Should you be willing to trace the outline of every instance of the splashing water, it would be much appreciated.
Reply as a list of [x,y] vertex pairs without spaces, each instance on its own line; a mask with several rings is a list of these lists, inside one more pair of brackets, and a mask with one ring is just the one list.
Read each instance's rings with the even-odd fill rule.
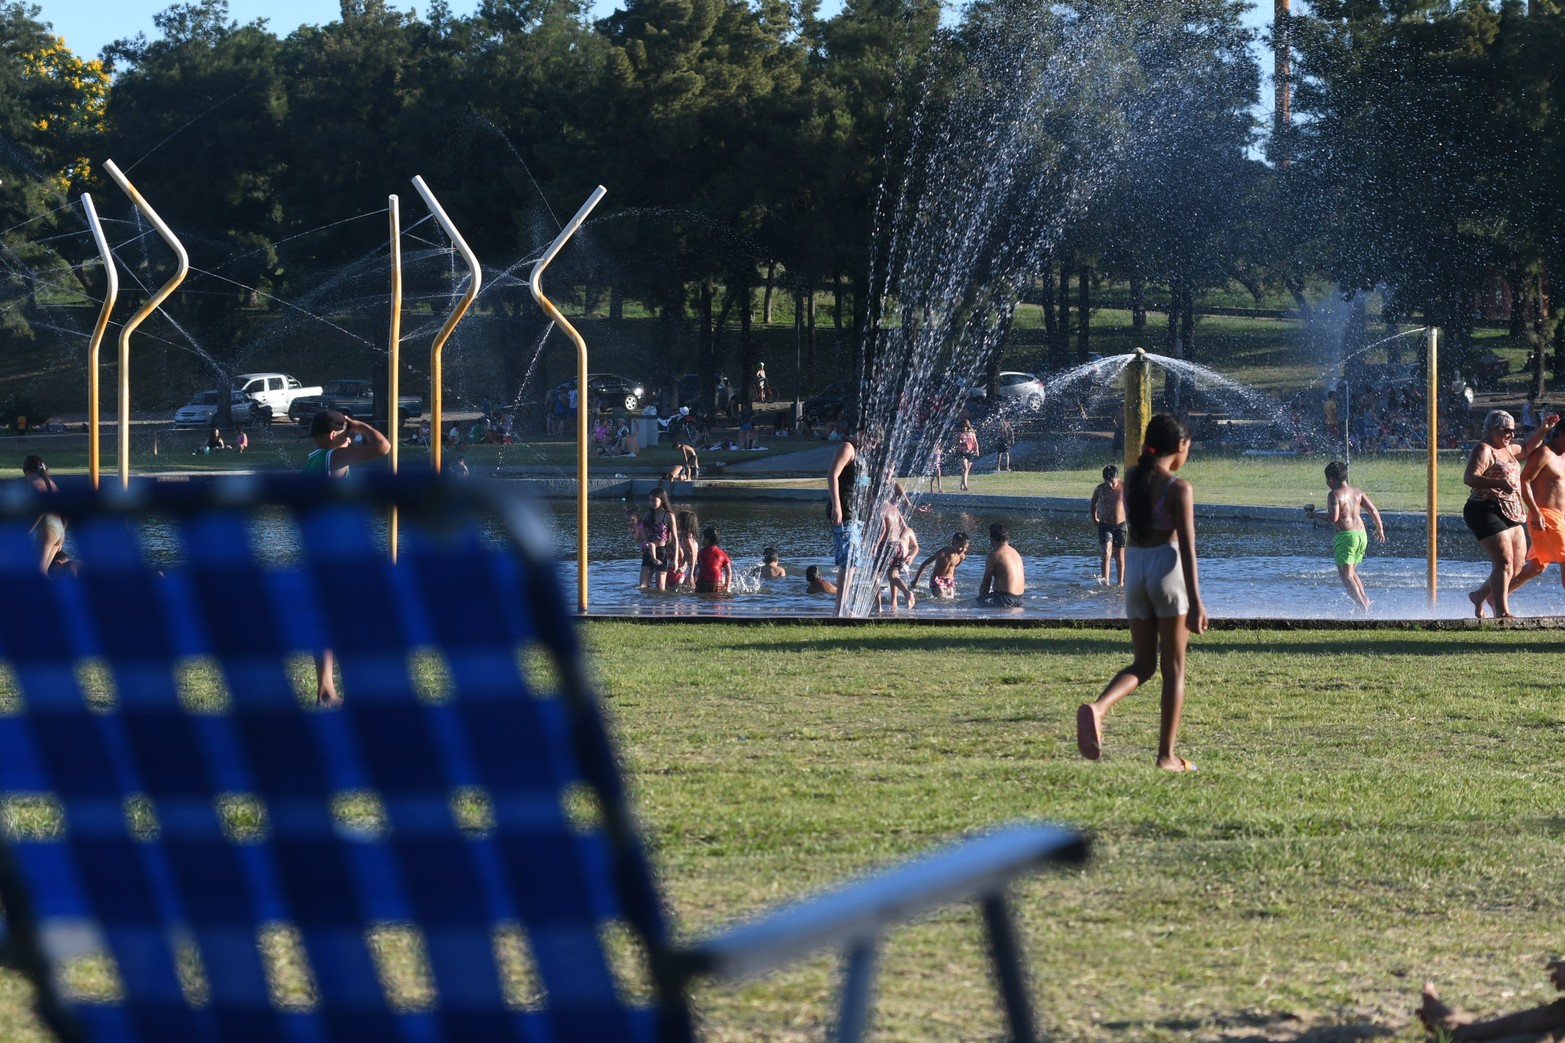
[[[977,385],[1007,338],[1019,299],[1096,195],[1128,161],[1134,139],[1126,100],[1135,85],[1137,33],[1127,31],[1126,13],[1116,5],[974,8],[961,32],[936,49],[935,64],[956,70],[954,91],[921,91],[919,104],[894,121],[890,147],[907,158],[882,188],[870,282],[872,307],[860,386],[859,418],[869,435],[870,486],[855,496],[854,513],[864,524],[864,540],[853,552],[841,603],[844,615],[868,615],[893,553],[882,524],[899,465],[923,473],[937,447],[948,443],[966,399],[965,387]],[[1066,375],[1071,380],[1111,379],[1124,362],[1095,363]],[[1172,107],[1178,99],[1140,98],[1143,108]]]

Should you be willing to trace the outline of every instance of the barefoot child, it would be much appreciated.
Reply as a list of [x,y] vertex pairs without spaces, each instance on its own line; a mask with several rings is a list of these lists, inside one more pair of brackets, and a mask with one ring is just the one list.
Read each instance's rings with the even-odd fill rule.
[[1377,540],[1384,544],[1385,538],[1381,515],[1366,493],[1348,483],[1348,463],[1333,460],[1324,469],[1329,492],[1325,512],[1317,512],[1312,504],[1304,506],[1309,519],[1325,519],[1335,527],[1334,556],[1343,587],[1362,609],[1368,609],[1370,602],[1355,568],[1363,560],[1368,541],[1361,513],[1367,510],[1374,520]]
[[702,532],[702,545],[697,561],[695,588],[697,593],[728,593],[731,587],[733,574],[731,560],[719,545],[719,533],[714,527],[708,526]]
[[1208,623],[1199,592],[1195,544],[1193,496],[1189,483],[1175,476],[1189,455],[1190,430],[1174,416],[1158,413],[1148,423],[1141,457],[1125,478],[1128,531],[1125,601],[1134,654],[1133,663],[1116,674],[1095,702],[1080,706],[1077,716],[1077,741],[1082,756],[1092,761],[1101,757],[1101,729],[1104,716],[1117,701],[1134,691],[1158,670],[1160,654],[1163,678],[1160,733],[1156,765],[1170,771],[1194,771],[1196,766],[1175,753],[1184,694],[1185,655],[1189,632],[1204,633]]
[[888,570],[888,578],[891,589],[891,611],[897,610],[899,593],[905,596],[908,609],[916,606],[916,595],[903,576],[903,569],[910,562],[915,559],[919,551],[919,545],[912,527],[908,525],[897,503],[894,499],[884,508],[881,549],[890,546],[890,560]]
[[699,546],[697,535],[701,530],[700,522],[694,511],[683,510],[676,513],[676,523],[678,528],[677,561],[674,570],[669,573],[669,587],[690,591],[694,591],[696,565],[698,560]]
[[1098,529],[1098,537],[1101,549],[1101,583],[1106,586],[1110,581],[1110,561],[1114,562],[1118,586],[1124,586],[1126,527],[1126,516],[1123,498],[1123,484],[1118,478],[1118,468],[1108,464],[1101,472],[1103,480],[1094,490],[1089,503],[1089,512]]
[[912,586],[916,588],[926,569],[930,569],[930,593],[934,598],[951,599],[956,597],[954,574],[957,567],[965,560],[969,541],[965,532],[955,532],[948,546],[935,552],[920,565],[912,581]]

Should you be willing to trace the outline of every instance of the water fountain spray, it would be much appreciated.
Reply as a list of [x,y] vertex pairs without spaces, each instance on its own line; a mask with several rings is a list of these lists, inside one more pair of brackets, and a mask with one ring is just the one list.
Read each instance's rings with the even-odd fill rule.
[[144,199],[139,192],[112,160],[106,160],[104,166],[106,171],[137,208],[141,210],[176,255],[177,267],[171,278],[130,317],[122,328],[119,338],[118,459],[120,479],[123,487],[129,487],[130,447],[130,336],[172,293],[185,278],[189,267],[188,256],[182,244],[172,230]]
[[528,283],[533,297],[549,318],[564,330],[576,347],[578,368],[577,387],[578,561],[578,612],[585,614],[588,607],[588,572],[587,547],[588,525],[587,497],[588,437],[587,414],[587,348],[584,338],[544,294],[541,281],[544,270],[578,229],[606,193],[606,189],[600,184],[546,250],[533,269]]
[[88,382],[89,475],[93,489],[99,488],[101,467],[99,361],[101,346],[118,293],[118,277],[112,254],[90,194],[83,192],[81,199],[92,235],[104,265],[107,281],[104,300],[89,343]]
[[482,284],[482,274],[479,262],[421,176],[415,176],[411,181],[469,268],[470,278],[467,289],[438,332],[432,346],[430,367],[432,435],[430,449],[431,467],[437,473],[441,471],[442,375],[442,353],[446,342],[474,300]]
[[[387,424],[390,436],[389,468],[395,475],[399,469],[400,385],[400,340],[402,292],[399,197],[392,193],[388,198],[389,241],[391,300],[388,345]],[[397,508],[394,503],[389,509],[388,528],[388,547],[391,562],[396,563],[398,551],[398,517]]]

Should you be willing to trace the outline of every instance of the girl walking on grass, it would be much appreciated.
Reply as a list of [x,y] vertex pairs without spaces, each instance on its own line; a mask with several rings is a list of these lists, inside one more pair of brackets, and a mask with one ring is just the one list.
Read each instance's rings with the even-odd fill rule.
[[1191,484],[1175,475],[1189,457],[1190,433],[1178,418],[1160,413],[1149,421],[1139,462],[1126,475],[1124,490],[1129,531],[1125,565],[1125,600],[1134,656],[1132,664],[1116,674],[1094,702],[1080,706],[1077,717],[1078,747],[1083,757],[1095,761],[1102,755],[1101,722],[1111,707],[1154,675],[1160,662],[1163,674],[1161,720],[1156,766],[1169,771],[1195,771],[1195,765],[1175,753],[1184,693],[1185,656],[1189,632],[1203,633],[1208,619],[1199,594]]

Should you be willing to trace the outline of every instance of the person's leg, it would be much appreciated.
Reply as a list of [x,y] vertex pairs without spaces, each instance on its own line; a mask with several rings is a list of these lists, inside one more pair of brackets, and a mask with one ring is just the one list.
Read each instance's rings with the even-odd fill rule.
[[1346,592],[1361,608],[1368,608],[1369,603],[1357,578],[1354,565],[1345,563],[1338,565],[1339,578]]
[[1490,538],[1493,542],[1493,548],[1490,552],[1492,566],[1488,584],[1490,588],[1490,597],[1495,607],[1496,618],[1507,618],[1512,616],[1508,600],[1509,583],[1513,573],[1517,571],[1525,554],[1525,541],[1522,526],[1514,526]]
[[1100,573],[1101,583],[1105,585],[1109,583],[1111,557],[1113,550],[1111,541],[1100,534],[1101,550]]
[[1158,620],[1133,618],[1128,621],[1132,640],[1133,662],[1114,676],[1096,700],[1080,707],[1078,714],[1078,747],[1088,759],[1096,760],[1101,742],[1100,735],[1103,718],[1114,704],[1135,690],[1153,675],[1157,668],[1158,648]]
[[1520,569],[1513,575],[1508,588],[1508,596],[1514,593],[1527,583],[1541,575],[1546,571],[1547,565],[1539,562],[1531,558],[1527,558]]
[[1186,653],[1188,634],[1185,615],[1159,618],[1156,622],[1161,649],[1162,696],[1159,745],[1156,763],[1160,768],[1177,771],[1189,770],[1193,766],[1175,754],[1183,703]]
[[1432,983],[1426,983],[1417,1015],[1431,1034],[1441,1033],[1453,1043],[1470,1043],[1474,1041],[1536,1040],[1565,1029],[1565,1000],[1557,1000],[1552,1003],[1486,1021],[1478,1021],[1471,1015],[1454,1009],[1441,1000]]
[[1116,566],[1117,585],[1121,587],[1125,586],[1125,548],[1122,542],[1114,547],[1114,554]]
[[329,707],[341,705],[342,699],[336,692],[334,679],[335,665],[333,651],[324,648],[315,660],[317,679],[317,705]]

